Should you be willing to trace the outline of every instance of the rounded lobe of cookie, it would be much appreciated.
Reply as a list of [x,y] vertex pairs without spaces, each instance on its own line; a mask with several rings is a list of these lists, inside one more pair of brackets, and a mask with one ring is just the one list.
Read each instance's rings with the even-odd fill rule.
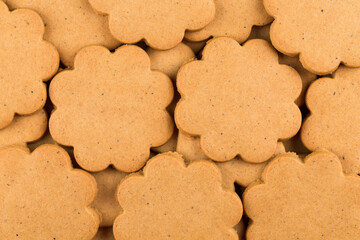
[[343,168],[346,173],[360,174],[360,140],[358,137],[360,134],[360,108],[359,104],[360,98],[360,68],[352,68],[340,67],[335,73],[334,78],[322,78],[315,81],[309,88],[306,99],[307,105],[311,113],[309,117],[304,122],[301,132],[301,138],[305,146],[312,151],[318,149],[325,148],[335,153],[340,158]]
[[170,138],[173,132],[173,122],[166,109],[173,97],[173,88],[171,80],[163,73],[151,70],[149,57],[141,48],[134,46],[124,46],[119,48],[113,53],[103,47],[97,46],[91,46],[81,50],[75,58],[75,70],[64,71],[58,74],[52,81],[49,91],[50,97],[56,108],[50,118],[49,126],[51,134],[55,141],[63,145],[73,146],[76,161],[84,168],[90,171],[100,171],[107,168],[111,164],[120,171],[131,172],[140,169],[148,159],[150,152],[150,148],[162,145]]
[[113,0],[106,1],[98,0],[89,0],[90,4],[98,11],[109,15],[109,22],[110,30],[115,37],[120,41],[124,43],[135,43],[143,39],[145,40],[147,44],[153,48],[163,50],[173,48],[183,40],[185,30],[195,30],[203,28],[213,20],[215,13],[215,5],[213,0],[185,0],[181,1],[173,0],[168,1],[136,0],[125,0],[121,1]]
[[178,71],[183,64],[191,60],[195,59],[195,55],[191,48],[184,43],[180,43],[175,47],[171,49],[167,50],[159,50],[148,48],[147,53],[149,55],[151,63],[151,68],[154,70],[158,70],[166,74],[174,81],[176,80],[176,76]]
[[26,143],[35,141],[42,137],[45,132],[47,128],[47,117],[46,113],[43,109],[33,114],[26,116],[15,116],[14,120],[12,121],[10,125],[5,128],[0,130],[0,148],[12,145],[16,145],[25,146]]
[[[49,79],[57,70],[59,62],[58,54],[55,48],[49,43],[43,40],[44,27],[41,18],[35,12],[25,9],[21,9],[10,12],[4,2],[0,2],[0,30],[1,34],[0,45],[0,65],[2,66],[0,70],[0,85],[2,86],[0,90],[0,129],[4,128],[12,123],[15,113],[22,115],[31,114],[39,110],[44,106],[47,94],[45,85],[42,82]],[[21,68],[18,67],[21,63]]]
[[312,72],[323,75],[330,73],[336,70],[341,62],[350,67],[360,67],[360,47],[358,43],[360,42],[360,14],[358,14],[360,9],[360,2],[356,0],[336,1],[318,0],[320,1],[307,1],[297,0],[293,1],[281,0],[264,0],[264,4],[267,12],[275,18],[271,28],[271,39],[273,44],[277,49],[285,54],[292,56],[300,54],[300,60],[304,67]]
[[55,45],[60,54],[61,61],[67,66],[71,67],[73,66],[75,54],[84,47],[91,45],[103,45],[108,48],[113,49],[119,45],[120,43],[113,38],[108,27],[108,21],[107,17],[99,15],[93,10],[87,0],[56,0],[52,1],[44,0],[6,0],[9,7],[13,9],[18,8],[28,8],[34,10],[39,13],[44,20],[46,26],[44,38]]
[[167,153],[158,155],[150,160],[144,168],[144,175],[131,175],[120,184],[118,190],[118,199],[124,210],[123,214],[119,215],[114,224],[115,239],[206,239],[238,239],[235,231],[232,227],[240,221],[242,214],[242,205],[240,200],[234,192],[224,191],[221,186],[221,174],[214,164],[206,161],[197,161],[186,167],[180,155],[175,153]]
[[247,231],[247,240],[260,239],[265,235],[268,240],[283,239],[327,239],[331,240],[342,239],[350,240],[356,239],[360,232],[358,226],[360,222],[358,216],[360,212],[359,201],[360,179],[357,175],[347,176],[343,174],[340,161],[334,154],[324,151],[320,151],[309,155],[305,159],[304,163],[297,157],[289,155],[281,155],[270,162],[264,171],[262,184],[255,184],[247,188],[243,196],[245,211],[252,221]]
[[185,33],[185,38],[190,41],[202,41],[210,38],[211,37],[230,37],[241,43],[245,41],[249,36],[253,25],[265,25],[271,22],[272,18],[265,11],[262,0],[214,0],[216,8],[215,16],[213,21],[202,29],[195,31],[189,31]]
[[122,179],[124,179],[127,175],[126,173],[118,171],[111,168],[109,168],[103,171],[97,172],[92,174],[97,182],[98,192],[95,199],[91,205],[100,212],[102,217],[100,224],[100,227],[111,227],[115,219],[122,211],[122,209],[119,204],[116,198],[116,191],[118,186]]
[[180,70],[177,77],[177,86],[182,98],[175,109],[175,120],[178,128],[188,134],[201,137],[201,148],[208,157],[217,161],[225,161],[233,159],[236,155],[240,155],[242,159],[249,162],[258,163],[268,160],[275,152],[278,139],[284,139],[292,137],[299,130],[301,123],[301,114],[294,102],[301,90],[301,80],[297,72],[289,66],[279,65],[276,53],[265,40],[251,40],[241,47],[236,41],[229,38],[218,38],[208,42],[203,52],[203,58],[199,61],[195,61],[185,64]]
[[98,214],[92,209],[88,207],[96,196],[96,184],[94,179],[87,173],[81,170],[72,168],[70,159],[67,153],[60,147],[53,145],[42,145],[30,154],[28,150],[16,147],[11,147],[0,150],[0,198],[2,206],[0,209],[1,218],[0,233],[0,239],[14,239],[18,238],[25,239],[91,239],[96,233],[100,219]]

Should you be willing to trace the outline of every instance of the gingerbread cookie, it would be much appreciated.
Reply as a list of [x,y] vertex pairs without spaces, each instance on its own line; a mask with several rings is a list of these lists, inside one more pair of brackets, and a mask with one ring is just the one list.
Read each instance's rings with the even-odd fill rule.
[[356,176],[344,176],[339,159],[333,153],[322,151],[309,154],[303,162],[297,157],[293,155],[281,155],[270,162],[263,173],[263,183],[253,185],[246,189],[243,195],[244,207],[247,214],[252,221],[247,230],[247,240],[253,240],[263,239],[272,240],[284,239],[293,240],[303,239],[350,240],[357,239],[360,234],[360,221],[359,217],[360,211],[360,178]]
[[93,239],[91,240],[115,240],[113,233],[112,227],[108,227],[106,228],[99,228],[99,229],[97,233]]
[[[223,184],[224,189],[235,190],[234,185],[235,182],[241,186],[246,187],[251,183],[259,179],[264,169],[268,162],[260,163],[250,163],[243,161],[241,158],[237,157],[235,159],[225,162],[217,162],[216,164],[220,171],[221,171]],[[183,155],[186,163],[189,164],[194,161],[198,160],[207,159],[206,155],[205,155],[201,149],[200,142],[200,138],[187,135],[180,131],[178,137],[177,152]],[[282,153],[285,153],[285,148],[283,143],[279,142],[277,145],[277,149],[274,155],[275,156]]]
[[2,0],[6,2],[11,9],[20,8],[27,8],[32,9],[39,13],[43,19],[46,26],[45,31],[44,39],[54,44],[59,52],[61,60],[65,65],[70,67],[73,66],[74,57],[77,52],[84,47],[91,45],[103,45],[111,49],[113,49],[119,45],[119,42],[112,37],[108,28],[108,21],[107,17],[97,14],[90,5],[87,0],[12,0]]
[[174,152],[158,155],[150,160],[144,168],[144,175],[135,174],[128,177],[118,187],[118,199],[124,211],[114,222],[114,234],[116,239],[231,239],[238,239],[236,232],[232,227],[240,221],[242,214],[242,205],[238,196],[233,192],[223,190],[221,186],[221,174],[213,163],[206,161],[197,161],[186,167],[180,155]]
[[148,159],[150,152],[150,148],[162,145],[170,138],[173,132],[173,120],[165,109],[170,104],[173,94],[173,88],[171,80],[164,74],[150,69],[150,61],[147,53],[137,46],[122,46],[112,53],[107,49],[99,46],[92,46],[83,49],[76,55],[74,70],[62,71],[52,80],[49,91],[50,97],[56,108],[50,118],[49,126],[51,134],[55,141],[63,145],[73,146],[75,158],[80,166],[90,171],[98,171],[103,170],[111,164],[119,170],[126,172],[136,171],[142,167]]
[[0,0],[0,30],[1,34],[0,41],[0,77],[0,129],[4,128],[12,122],[15,114],[26,115],[31,114],[39,110],[44,106],[47,95],[45,84],[42,82],[49,79],[57,70],[59,62],[58,54],[55,48],[49,43],[43,40],[44,26],[40,16],[31,10],[21,9],[10,12],[5,4]]
[[143,39],[150,47],[163,50],[173,48],[183,40],[185,30],[197,30],[206,26],[214,18],[215,12],[215,5],[213,0],[184,0],[180,1],[176,0],[165,1],[141,0],[110,0],[106,1],[100,0],[89,0],[90,4],[98,11],[109,16],[109,24],[111,33],[120,41],[124,43],[135,43]]
[[43,135],[47,128],[47,118],[46,114],[44,110],[41,110],[31,115],[25,116],[16,116],[10,125],[5,128],[0,130],[0,149],[7,146],[14,145],[26,146],[26,143],[35,141],[39,139]]
[[310,116],[306,119],[302,127],[301,138],[305,146],[312,151],[321,148],[325,148],[335,153],[340,158],[343,168],[346,173],[351,173],[360,174],[360,121],[360,68],[352,68],[340,67],[335,73],[333,78],[321,78],[314,82],[310,87],[307,94],[306,102],[308,107],[311,112]]
[[30,154],[25,148],[13,147],[5,148],[0,150],[0,200],[1,204],[0,211],[1,220],[0,229],[0,239],[24,239],[28,240],[49,239],[91,239],[96,233],[99,223],[99,216],[94,210],[89,207],[96,194],[96,184],[94,179],[87,173],[81,170],[72,168],[70,159],[67,153],[60,147],[53,145],[43,145]]
[[260,163],[266,161],[275,153],[278,140],[289,138],[295,135],[301,126],[301,113],[294,101],[301,92],[301,79],[296,71],[288,66],[278,64],[278,55],[265,40],[251,40],[241,46],[235,40],[228,38],[217,38],[208,42],[203,52],[202,61],[194,61],[186,64],[180,69],[177,79],[177,86],[182,98],[175,109],[175,120],[179,129],[193,136],[200,136],[201,148],[209,158],[218,161],[229,161],[239,154],[243,160],[254,163]]
[[147,49],[147,54],[149,55],[151,63],[151,68],[154,70],[158,70],[166,74],[174,81],[176,80],[176,76],[178,71],[183,64],[192,60],[196,58],[194,53],[190,47],[183,43],[179,43],[176,47],[168,50],[158,50],[150,48]]
[[[305,69],[300,62],[298,56],[294,57],[287,56],[283,54],[279,53],[279,63],[288,65],[294,68],[299,74],[302,80],[302,90],[299,96],[296,100],[295,103],[299,106],[300,106],[304,105],[305,99],[305,95],[308,88],[311,83],[316,80],[317,76],[317,75]],[[267,26],[258,27],[254,27],[249,38],[250,39],[256,39],[258,38],[266,40],[270,42],[270,25],[265,25]]]
[[271,22],[272,19],[266,12],[263,5],[263,0],[214,0],[216,8],[215,16],[213,21],[205,27],[196,31],[188,31],[185,36],[186,39],[192,41],[201,41],[209,39],[211,37],[230,37],[241,43],[245,41],[249,36],[253,25],[265,25]]
[[96,197],[92,205],[96,209],[101,213],[102,219],[101,224],[100,222],[100,227],[105,227],[112,226],[115,219],[122,211],[120,206],[115,197],[117,188],[122,179],[124,179],[127,174],[112,168],[105,169],[106,170],[92,174],[96,180],[98,188],[98,192]]
[[325,0],[310,1],[298,0],[291,1],[285,0],[264,0],[264,4],[267,12],[275,18],[271,28],[271,36],[272,44],[281,52],[287,55],[292,56],[300,54],[300,61],[305,68],[315,73],[323,75],[330,73],[336,70],[340,63],[350,67],[360,67],[360,13],[360,1],[356,0],[333,1]]
[[195,54],[197,54],[203,49],[206,44],[206,41],[196,42],[192,42],[186,41],[184,38],[183,43],[190,47]]

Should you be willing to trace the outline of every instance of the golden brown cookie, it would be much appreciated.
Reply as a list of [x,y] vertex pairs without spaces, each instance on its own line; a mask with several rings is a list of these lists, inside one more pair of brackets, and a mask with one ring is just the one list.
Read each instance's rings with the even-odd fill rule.
[[180,43],[175,47],[171,49],[167,50],[158,50],[150,48],[147,49],[147,54],[149,55],[151,63],[151,68],[154,70],[158,70],[166,74],[174,81],[176,80],[176,76],[178,71],[183,64],[190,61],[195,59],[195,55],[191,48],[184,43]]
[[4,148],[0,150],[0,223],[0,239],[24,239],[28,240],[51,239],[74,239],[83,240],[92,239],[96,232],[99,224],[99,215],[92,209],[89,206],[95,197],[96,191],[96,184],[94,179],[87,173],[81,170],[72,168],[70,159],[67,153],[60,147],[53,145],[43,145],[30,154],[25,148],[15,147]]
[[113,50],[120,43],[112,37],[108,28],[108,21],[107,17],[97,14],[90,5],[87,0],[4,0],[11,9],[20,8],[27,8],[32,9],[39,13],[43,19],[46,26],[45,31],[44,39],[54,44],[59,52],[61,60],[66,66],[73,66],[75,54],[84,47],[91,45],[103,45]]
[[105,171],[97,172],[92,174],[97,182],[98,190],[97,196],[92,204],[92,206],[96,209],[101,213],[102,219],[100,223],[100,227],[107,227],[112,226],[115,219],[121,212],[122,214],[122,209],[119,204],[116,198],[116,190],[119,184],[124,177],[128,174],[112,168],[107,168]]
[[39,110],[44,106],[47,96],[46,87],[43,82],[49,79],[57,70],[59,62],[58,54],[55,48],[49,43],[43,40],[44,26],[40,16],[31,10],[21,9],[10,12],[5,4],[0,0],[0,67],[0,130],[11,124],[15,114],[26,115],[31,114]]
[[5,128],[0,130],[0,148],[8,146],[15,145],[26,146],[26,143],[35,141],[42,137],[47,128],[47,118],[46,114],[44,110],[41,110],[31,115],[23,116],[16,116],[10,125]]
[[97,171],[104,170],[111,164],[119,170],[126,172],[136,171],[142,167],[148,159],[150,152],[150,148],[162,145],[170,138],[173,132],[173,120],[165,109],[170,104],[173,94],[173,88],[171,80],[163,73],[151,70],[149,57],[140,47],[128,45],[120,47],[113,53],[104,47],[93,46],[82,49],[75,58],[75,65],[74,70],[62,71],[52,80],[49,91],[50,97],[56,108],[50,118],[49,126],[51,134],[55,141],[61,144],[74,147],[74,155],[79,165],[89,171]]
[[206,26],[214,18],[215,12],[215,5],[213,0],[184,0],[180,1],[176,0],[161,1],[147,0],[109,0],[105,1],[101,0],[89,0],[90,4],[99,12],[104,14],[109,15],[109,24],[111,33],[120,41],[124,43],[135,43],[143,39],[150,47],[163,50],[173,48],[183,40],[185,30],[197,30]]
[[352,173],[359,174],[360,172],[360,86],[360,68],[352,68],[340,67],[336,72],[332,78],[322,78],[315,81],[310,87],[307,94],[306,102],[311,114],[305,121],[302,127],[301,138],[305,146],[312,151],[321,148],[325,148],[335,153],[340,158],[343,168],[346,173]]
[[124,210],[123,214],[119,215],[114,224],[114,234],[116,239],[129,239],[133,240],[140,239],[214,239],[238,239],[236,232],[232,227],[240,221],[242,214],[242,205],[238,196],[233,192],[223,190],[221,184],[221,174],[213,163],[206,161],[197,161],[186,167],[180,155],[176,153],[168,153],[158,155],[150,160],[144,168],[144,175],[134,174],[125,179],[118,187],[118,199]]
[[[226,162],[217,162],[216,164],[221,172],[222,176],[222,184],[224,189],[228,189],[234,191],[234,184],[235,182],[241,186],[246,187],[251,183],[259,179],[264,169],[268,162],[260,163],[250,163],[243,161],[241,158],[237,157],[236,158]],[[187,165],[194,161],[198,160],[207,159],[200,146],[200,137],[192,137],[180,131],[178,137],[177,152],[181,154],[184,158]],[[275,156],[282,153],[285,153],[285,148],[283,143],[279,142],[277,145],[277,149],[274,155]]]
[[[302,106],[304,104],[305,100],[305,95],[307,90],[309,86],[317,77],[317,75],[305,69],[300,62],[298,56],[294,57],[287,56],[283,54],[279,53],[279,63],[288,65],[294,68],[299,74],[302,80],[302,90],[299,96],[296,100],[295,102],[298,106]],[[249,38],[250,39],[256,39],[258,38],[266,40],[270,42],[270,25],[265,25],[267,26],[258,27],[254,27]]]
[[287,55],[292,56],[300,54],[300,61],[305,68],[315,73],[323,75],[330,73],[336,70],[340,63],[342,63],[350,67],[360,67],[360,1],[356,0],[333,1],[325,0],[319,0],[315,1],[307,0],[296,0],[292,1],[284,0],[264,0],[265,10],[276,19],[271,26],[271,36],[272,44],[281,52]]
[[170,139],[164,144],[158,147],[151,148],[151,150],[157,153],[162,153],[172,151],[172,152],[176,151],[177,143],[178,133],[177,129],[174,129],[174,132]]
[[251,40],[241,46],[235,40],[228,38],[216,38],[208,42],[203,52],[202,61],[195,61],[185,64],[180,70],[177,77],[177,87],[182,97],[175,110],[175,120],[179,129],[192,136],[200,136],[201,147],[207,157],[217,161],[229,161],[239,154],[243,160],[254,163],[260,163],[266,161],[275,153],[278,140],[290,138],[296,134],[301,124],[301,112],[294,102],[301,91],[301,78],[293,68],[278,63],[278,56],[269,43],[263,40]]
[[249,36],[253,25],[265,25],[271,22],[272,18],[265,11],[262,0],[214,0],[216,8],[215,16],[213,21],[205,27],[196,31],[188,31],[185,36],[186,39],[194,42],[206,40],[212,37],[230,37],[241,43],[245,41]]
[[304,162],[294,155],[280,155],[269,163],[262,176],[263,183],[253,185],[246,189],[243,197],[245,210],[251,221],[247,231],[247,240],[257,240],[261,239],[274,240],[282,239],[293,240],[303,239],[350,240],[357,239],[360,234],[360,221],[359,217],[360,211],[360,178],[356,176],[348,176],[343,174],[340,161],[335,155],[329,152],[319,151],[306,156]]
[[97,233],[93,239],[91,240],[115,240],[113,233],[112,227],[109,227],[105,228],[99,228]]

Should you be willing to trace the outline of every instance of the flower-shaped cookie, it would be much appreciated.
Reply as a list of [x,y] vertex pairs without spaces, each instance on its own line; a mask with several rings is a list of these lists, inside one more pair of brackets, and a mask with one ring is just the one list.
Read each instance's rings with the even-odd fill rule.
[[107,227],[112,226],[115,219],[122,211],[122,210],[115,196],[116,190],[121,180],[125,178],[128,174],[117,170],[112,168],[105,169],[106,170],[98,172],[92,174],[97,182],[98,192],[92,206],[96,209],[101,213],[102,219],[99,227]]
[[47,128],[47,123],[48,123],[46,114],[44,110],[41,110],[31,115],[25,116],[16,116],[10,125],[5,128],[0,130],[0,148],[12,145],[16,145],[25,146],[27,142],[32,142],[42,137],[45,132]]
[[[302,80],[302,90],[299,96],[296,100],[295,102],[298,106],[302,106],[304,104],[305,96],[307,90],[309,86],[317,77],[317,75],[305,69],[300,62],[299,58],[298,56],[294,57],[292,57],[279,53],[279,63],[288,65],[295,69],[299,74]],[[260,27],[253,27],[251,34],[249,38],[250,39],[258,39],[258,38],[266,40],[270,42],[271,42],[270,37],[270,28],[271,24],[268,25]]]
[[271,37],[272,43],[277,49],[285,54],[292,56],[300,54],[300,61],[306,69],[318,74],[327,74],[336,70],[341,62],[350,67],[360,67],[360,1],[356,0],[331,1],[327,0],[295,0],[291,1],[287,0],[264,0],[265,10],[276,19],[271,26]]
[[232,227],[240,221],[242,214],[242,205],[238,196],[233,192],[223,190],[221,184],[221,174],[213,163],[205,161],[197,161],[186,167],[180,155],[175,153],[164,153],[151,159],[144,169],[144,176],[137,174],[128,177],[119,185],[117,198],[125,211],[114,221],[114,234],[116,239],[130,240],[143,239],[183,239],[238,239],[236,232]]
[[90,240],[96,233],[99,223],[99,216],[94,210],[89,207],[96,194],[96,184],[94,179],[85,171],[73,169],[68,154],[60,147],[53,145],[43,145],[30,154],[27,150],[17,147],[11,147],[0,150],[0,239],[24,239],[28,240],[51,239],[82,239]]
[[147,53],[137,46],[124,46],[119,48],[113,53],[104,47],[96,46],[91,46],[81,50],[75,58],[75,65],[74,70],[62,71],[52,80],[49,91],[50,97],[56,108],[50,118],[49,126],[51,134],[55,141],[61,144],[74,147],[74,154],[77,161],[83,168],[92,171],[100,171],[112,164],[118,169],[125,172],[137,171],[147,162],[150,152],[150,147],[162,145],[170,138],[173,132],[173,122],[166,109],[172,100],[173,88],[171,80],[164,74],[150,69],[150,61]]
[[99,12],[109,15],[109,24],[111,33],[120,41],[124,43],[135,43],[144,39],[149,46],[156,49],[169,49],[174,47],[181,42],[184,36],[185,30],[197,30],[206,26],[214,18],[215,12],[215,5],[213,0],[168,0],[164,1],[144,0],[89,0],[90,4]]
[[200,136],[201,148],[208,157],[217,161],[225,161],[233,159],[236,155],[240,155],[242,159],[249,162],[258,163],[266,161],[275,153],[278,140],[289,138],[296,134],[301,124],[301,113],[294,101],[298,96],[301,90],[301,80],[297,72],[289,66],[279,64],[277,54],[265,40],[252,40],[241,46],[235,40],[228,38],[217,38],[208,42],[203,52],[203,57],[201,61],[194,61],[184,65],[180,70],[177,77],[177,87],[182,97],[175,110],[175,120],[179,129],[193,136]]
[[293,240],[303,239],[350,240],[358,239],[360,235],[360,178],[356,176],[344,176],[339,159],[332,153],[323,151],[314,153],[307,156],[304,163],[297,157],[293,155],[282,155],[270,162],[263,173],[263,179],[264,183],[250,186],[245,192],[243,196],[245,211],[252,221],[247,231],[247,240],[257,240],[261,239],[274,240],[284,239]]
[[188,31],[185,36],[186,39],[192,41],[202,41],[212,37],[230,37],[240,42],[244,42],[249,36],[253,25],[265,25],[271,22],[272,19],[266,12],[263,5],[263,0],[214,0],[216,8],[215,16],[213,21],[205,27],[196,31]]
[[45,31],[44,39],[54,44],[59,52],[61,60],[66,66],[73,66],[75,54],[84,47],[91,45],[103,45],[111,49],[113,49],[119,45],[119,42],[112,36],[108,27],[108,21],[107,17],[97,14],[92,8],[87,0],[5,0],[11,9],[20,8],[28,8],[33,10],[40,14],[43,19],[46,26]]
[[49,43],[43,40],[44,25],[40,17],[34,11],[23,9],[10,12],[5,4],[1,0],[0,2],[0,78],[0,129],[9,125],[13,119],[15,113],[22,115],[31,114],[39,110],[44,106],[47,95],[45,84],[42,82],[49,79],[58,70],[59,58],[56,49]]
[[305,121],[302,127],[301,134],[301,138],[304,144],[308,149],[313,150],[321,148],[325,148],[335,153],[340,158],[345,172],[359,174],[360,172],[360,92],[360,68],[352,68],[340,67],[334,75],[334,78],[322,78],[315,81],[310,87],[307,94],[306,102],[311,114]]

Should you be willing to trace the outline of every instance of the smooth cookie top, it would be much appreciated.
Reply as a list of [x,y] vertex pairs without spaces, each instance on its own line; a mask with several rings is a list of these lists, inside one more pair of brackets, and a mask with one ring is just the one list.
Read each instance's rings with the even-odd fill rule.
[[350,240],[357,239],[360,234],[360,221],[359,217],[360,211],[360,178],[356,176],[344,176],[340,161],[335,155],[329,152],[321,151],[308,155],[303,162],[296,156],[287,154],[279,156],[269,163],[263,173],[263,183],[253,185],[247,188],[243,196],[245,211],[252,221],[247,231],[247,240],[266,239],[270,240],[287,239],[292,240],[305,239]]
[[294,101],[298,96],[301,90],[301,78],[295,70],[288,66],[279,64],[277,54],[265,40],[252,40],[241,46],[235,40],[228,38],[219,38],[209,41],[203,52],[202,60],[190,62],[184,65],[180,70],[177,77],[177,87],[182,97],[175,110],[175,120],[179,129],[192,136],[200,136],[201,148],[209,158],[218,161],[229,161],[239,154],[244,161],[256,163],[264,162],[274,155],[278,140],[289,138],[295,135],[301,126],[301,113]]
[[213,20],[215,13],[215,5],[213,0],[169,0],[165,1],[151,0],[88,0],[95,10],[101,13],[109,15],[109,24],[111,33],[120,41],[124,43],[135,43],[144,39],[149,46],[155,49],[169,49],[174,47],[181,42],[184,36],[185,30],[197,30],[203,28]]
[[112,53],[107,49],[99,46],[91,46],[81,50],[75,58],[74,70],[66,70],[61,72],[52,80],[49,91],[50,97],[56,108],[50,118],[49,126],[51,134],[55,141],[63,145],[74,147],[74,155],[80,166],[90,171],[100,171],[105,169],[111,164],[120,171],[131,172],[140,169],[149,158],[150,148],[162,145],[170,138],[173,132],[173,121],[166,109],[173,97],[173,88],[171,80],[164,74],[150,69],[150,60],[145,51],[136,46],[122,46]]
[[33,11],[25,9],[21,9],[10,12],[5,4],[0,0],[0,30],[1,34],[0,41],[0,118],[0,129],[9,125],[13,120],[15,113],[22,115],[31,114],[39,110],[44,106],[47,96],[46,87],[43,81],[47,80],[56,73],[59,63],[59,57],[55,48],[49,43],[43,40],[44,29],[44,25],[39,15]]
[[265,8],[269,14],[275,18],[270,31],[272,44],[282,53],[293,56],[300,53],[300,60],[305,68],[315,73],[323,75],[330,73],[336,70],[341,63],[351,67],[360,67],[360,1],[356,0],[337,0],[333,1],[325,0],[295,0],[291,1],[287,0],[264,0]]
[[223,190],[221,183],[221,174],[213,163],[206,161],[197,161],[186,167],[180,155],[176,153],[165,153],[152,158],[144,168],[144,175],[134,174],[125,179],[118,188],[118,200],[125,211],[115,220],[114,227],[115,239],[190,239],[238,239],[236,232],[232,227],[240,221],[242,214],[242,205],[238,196],[233,192]]

